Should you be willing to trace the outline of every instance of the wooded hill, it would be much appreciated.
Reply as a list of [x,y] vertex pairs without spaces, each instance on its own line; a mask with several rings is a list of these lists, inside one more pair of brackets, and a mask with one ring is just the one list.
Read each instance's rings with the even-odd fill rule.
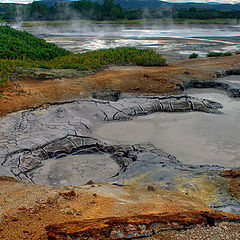
[[164,2],[156,0],[150,0],[146,1],[134,0],[129,1],[125,0],[99,0],[92,1],[88,0],[75,1],[57,0],[44,0],[40,2],[36,1],[30,4],[25,5],[21,4],[0,4],[0,18],[3,20],[17,21],[21,20],[23,21],[30,20],[74,20],[78,19],[99,20],[112,20],[123,19],[127,20],[142,19],[166,19],[170,18],[175,19],[214,19],[218,18],[227,19],[240,19],[240,4],[200,4],[196,3],[176,4]]

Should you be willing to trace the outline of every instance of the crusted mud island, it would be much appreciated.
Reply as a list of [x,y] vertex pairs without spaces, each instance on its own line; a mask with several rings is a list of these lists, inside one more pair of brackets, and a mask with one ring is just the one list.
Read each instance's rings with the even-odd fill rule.
[[[36,77],[12,81],[1,94],[0,146],[0,239],[159,239],[240,239],[239,169],[229,169],[216,165],[198,165],[182,163],[172,154],[160,149],[149,142],[130,144],[117,144],[101,140],[92,135],[92,128],[100,123],[114,121],[128,121],[138,116],[158,112],[199,112],[199,114],[219,114],[224,106],[216,101],[194,97],[183,93],[184,89],[193,87],[223,89],[231,97],[239,97],[240,85],[238,81],[223,81],[220,77],[228,75],[236,75],[240,73],[239,55],[228,57],[195,59],[176,62],[164,67],[114,66],[89,76],[69,78],[64,77],[47,79],[47,74]],[[109,89],[109,91],[97,91],[100,89]]]

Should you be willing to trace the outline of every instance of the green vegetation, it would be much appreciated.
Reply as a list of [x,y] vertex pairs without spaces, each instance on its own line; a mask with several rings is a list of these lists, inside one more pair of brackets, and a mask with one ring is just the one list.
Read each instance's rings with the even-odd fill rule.
[[198,54],[194,53],[193,53],[189,55],[189,59],[198,58]]
[[47,67],[62,69],[76,69],[81,71],[86,70],[98,69],[104,66],[111,64],[132,64],[150,66],[161,66],[165,65],[165,59],[161,58],[163,57],[152,50],[148,49],[124,48],[122,46],[121,48],[109,49],[97,50],[79,54],[73,54],[63,57],[59,57],[45,63]]
[[230,56],[234,54],[231,52],[209,52],[207,55],[207,57],[213,57],[226,56]]
[[7,26],[0,26],[0,85],[2,86],[8,84],[10,77],[16,74],[24,73],[24,69],[31,68],[58,69],[74,69],[78,71],[94,71],[110,64],[133,64],[149,66],[161,66],[165,65],[165,59],[160,55],[149,49],[121,48],[99,50],[78,54],[74,54],[56,46],[56,45],[47,43],[46,41],[38,38],[28,33],[15,30]]
[[58,47],[54,44],[48,43],[44,40],[36,37],[26,32],[22,32],[14,29],[8,26],[0,26],[0,59],[23,59],[27,58],[35,60],[49,60],[54,58],[60,56],[68,55],[70,52]]
[[[231,20],[240,19],[240,12],[239,8],[234,9],[230,8],[223,9],[213,8],[207,8],[202,6],[191,7],[187,4],[179,8],[179,4],[174,4],[170,7],[164,6],[164,5],[159,8],[154,8],[151,4],[146,8],[123,8],[119,3],[115,5],[114,0],[93,1],[89,0],[80,0],[76,1],[56,1],[52,7],[38,1],[35,1],[29,4],[0,4],[0,19],[9,21],[13,21],[17,19],[21,19],[21,21],[50,20],[79,20],[79,19],[100,21],[105,20],[120,20],[159,19],[166,21],[170,20],[182,22],[182,20],[198,20],[201,22],[208,20],[212,23],[224,22],[225,23]],[[223,21],[220,19],[227,19],[227,21]],[[142,2],[149,2],[147,1],[139,1]]]
[[[81,19],[77,20],[50,20],[44,21],[46,20],[38,21],[26,21],[22,22],[22,27],[35,27],[39,26],[39,25],[48,27],[49,26],[53,27],[56,26],[64,25],[81,24],[130,24],[168,24],[170,20],[166,19],[140,19],[130,20],[126,19],[108,20],[100,21],[102,20],[94,20]],[[172,19],[171,22],[173,24],[239,24],[240,20],[232,19]]]
[[104,20],[111,19],[123,19],[124,17],[123,10],[120,4],[114,4],[114,0],[104,0],[102,5],[101,4],[87,0],[83,0],[79,1],[74,1],[69,3],[60,1],[55,3],[53,7],[50,7],[38,1],[35,1],[29,4],[25,5],[23,4],[9,7],[6,11],[2,16],[2,19],[7,20],[13,20],[21,17],[21,20],[59,20],[82,19]]
[[192,7],[188,9],[178,9],[177,12],[177,17],[181,19],[181,18],[190,19],[226,19],[224,18],[233,19],[239,19],[240,17],[240,10],[227,10],[209,9],[199,9]]

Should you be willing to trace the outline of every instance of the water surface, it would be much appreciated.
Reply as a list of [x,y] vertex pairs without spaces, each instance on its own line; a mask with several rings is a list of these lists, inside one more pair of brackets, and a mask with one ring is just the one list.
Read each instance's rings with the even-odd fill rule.
[[194,52],[204,57],[210,51],[235,51],[240,50],[240,46],[239,42],[240,38],[240,25],[214,25],[208,24],[204,25],[200,24],[181,24],[177,25],[170,22],[167,24],[145,24],[141,25],[127,24],[82,24],[78,23],[56,26],[43,26],[23,28],[20,26],[15,26],[16,28],[25,30],[45,39],[49,42],[54,43],[75,53],[93,50],[121,47],[151,48],[158,52],[168,56],[171,59],[179,59],[188,57],[188,55]]

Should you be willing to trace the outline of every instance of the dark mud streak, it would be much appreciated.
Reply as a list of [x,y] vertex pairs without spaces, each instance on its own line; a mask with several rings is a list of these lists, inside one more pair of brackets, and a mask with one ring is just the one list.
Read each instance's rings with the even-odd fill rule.
[[[126,116],[129,115],[125,112],[123,111],[125,110],[121,110],[116,107],[112,106],[110,102],[108,102],[109,106],[110,107],[117,111],[113,116],[113,121],[114,119],[115,121],[114,116],[116,116],[116,114],[120,113],[118,112],[125,114]],[[136,115],[136,112],[135,113]]]
[[95,102],[95,103],[97,107],[103,114],[105,116],[104,121],[109,121],[108,115],[101,109],[98,107],[97,102]]
[[240,97],[240,82],[235,82],[235,83],[227,81],[223,81],[220,79],[217,81],[199,81],[195,80],[187,82],[184,83],[184,87],[185,89],[190,88],[215,88],[220,89],[226,91],[229,96],[232,97]]

